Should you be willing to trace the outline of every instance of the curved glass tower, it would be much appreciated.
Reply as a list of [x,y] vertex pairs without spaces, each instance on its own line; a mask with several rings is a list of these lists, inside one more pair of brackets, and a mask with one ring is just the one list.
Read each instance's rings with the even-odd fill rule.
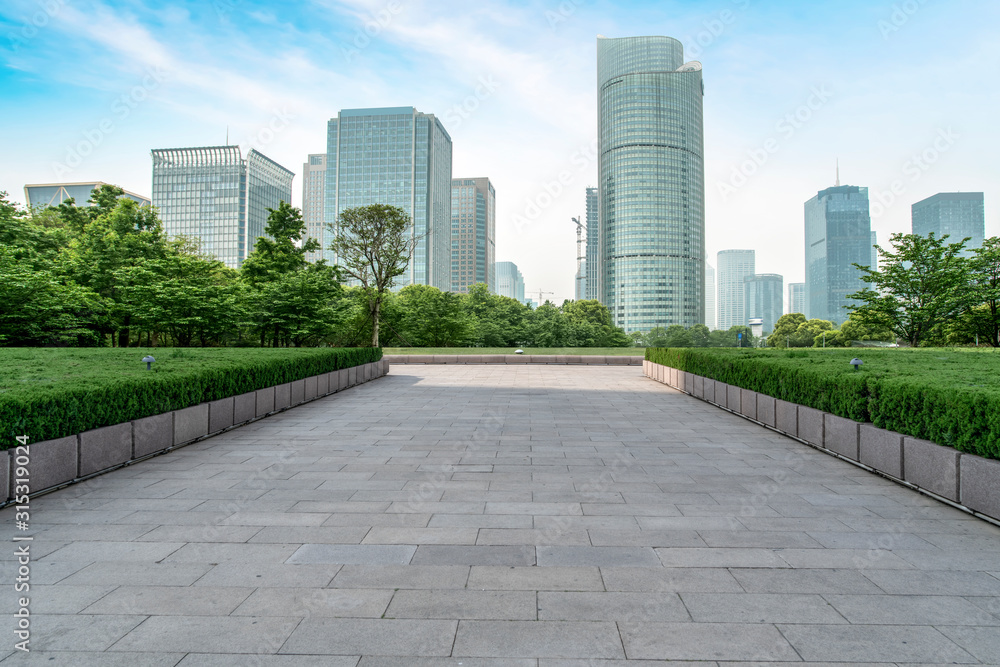
[[704,322],[704,195],[702,81],[701,63],[684,63],[682,43],[670,37],[633,37],[613,39],[597,37],[597,57],[599,114],[599,241],[601,301],[609,307],[615,324],[630,332],[677,324],[688,326]]

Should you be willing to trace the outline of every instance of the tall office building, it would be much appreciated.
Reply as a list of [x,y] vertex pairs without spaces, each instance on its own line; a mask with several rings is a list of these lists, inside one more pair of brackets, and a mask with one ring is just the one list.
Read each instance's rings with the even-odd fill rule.
[[879,256],[878,251],[875,246],[877,245],[877,232],[872,230],[870,244],[871,242],[871,262],[869,266],[872,270],[878,270],[878,264]]
[[787,314],[796,313],[805,314],[805,283],[788,283],[788,303]]
[[171,236],[186,236],[199,239],[202,252],[213,255],[228,266],[237,269],[253,249],[257,238],[263,236],[269,214],[267,208],[277,209],[281,201],[291,203],[293,173],[252,148],[244,158],[238,145],[152,150],[153,172],[152,204],[158,209],[165,233]]
[[971,237],[962,254],[967,257],[972,255],[972,249],[981,247],[985,237],[984,192],[972,192],[970,193],[939,193],[912,205],[912,233],[924,237],[933,232],[937,239],[949,234],[948,243],[956,243],[967,237]]
[[631,37],[615,39],[597,37],[597,52],[600,215],[601,301],[609,308],[614,324],[630,332],[677,324],[688,326],[704,322],[704,230],[703,91],[701,63],[684,63],[682,43],[670,37]]
[[467,293],[470,285],[484,282],[492,293],[496,289],[495,262],[495,190],[489,179],[483,178],[452,178],[451,230],[451,291]]
[[777,321],[783,313],[783,276],[776,274],[757,274],[746,277],[744,282],[745,294],[745,312],[747,320],[759,318],[763,320],[763,333],[768,334],[773,331]]
[[745,278],[755,275],[755,250],[722,250],[717,255],[717,298],[718,310],[717,327],[721,330],[727,330],[734,326],[747,326],[748,319],[745,309]]
[[[68,199],[74,199],[76,207],[89,207],[90,205],[88,201],[93,191],[106,183],[99,181],[95,182],[56,183],[42,184],[29,184],[24,186],[25,200],[28,209],[43,208],[51,206],[55,208]],[[151,199],[125,190],[123,197],[131,199],[143,206],[151,206]]]
[[515,299],[521,303],[525,303],[525,290],[523,277],[516,264],[508,261],[496,262],[496,276],[497,284],[496,293],[503,296]]
[[847,306],[857,304],[846,296],[862,289],[867,285],[861,279],[862,273],[853,264],[869,265],[871,261],[871,228],[867,187],[838,185],[821,191],[805,203],[805,264],[806,318],[828,320],[836,325],[848,319]]
[[716,282],[716,273],[715,268],[706,263],[705,290],[705,320],[704,324],[711,330],[717,329]]
[[335,254],[328,249],[332,239],[326,231],[324,219],[325,189],[326,154],[309,154],[307,161],[303,165],[302,202],[301,209],[304,222],[306,226],[306,238],[314,239],[319,242],[321,247],[319,251],[307,253],[306,257],[307,261],[316,261],[325,257],[331,265]]
[[452,192],[452,140],[440,120],[433,115],[419,112],[412,107],[343,110],[328,122],[325,217],[327,223],[335,222],[344,209],[373,204],[393,205],[403,209],[412,219],[411,237],[415,245],[412,260],[399,284],[427,284],[446,291],[451,290]]
[[588,300],[599,300],[603,297],[600,289],[601,259],[599,251],[600,226],[599,211],[599,189],[595,187],[586,187],[586,215],[585,219],[586,231],[586,286],[584,298]]

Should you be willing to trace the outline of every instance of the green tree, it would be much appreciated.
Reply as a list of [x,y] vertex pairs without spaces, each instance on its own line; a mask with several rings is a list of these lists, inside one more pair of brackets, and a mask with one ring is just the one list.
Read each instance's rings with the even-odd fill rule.
[[277,209],[268,209],[269,215],[265,228],[265,236],[256,239],[253,249],[241,266],[241,273],[252,284],[259,284],[285,274],[303,269],[307,265],[306,254],[321,249],[319,242],[312,238],[302,241],[306,231],[306,226],[299,209],[281,200]]
[[413,234],[411,220],[404,210],[397,207],[379,204],[345,209],[340,215],[336,225],[330,225],[330,231],[335,235],[330,247],[337,255],[344,274],[358,281],[367,297],[369,312],[372,323],[372,347],[379,347],[379,322],[381,307],[386,294],[392,287],[396,278],[404,273],[411,259],[417,239]]
[[791,343],[791,338],[797,331],[799,327],[806,322],[805,316],[800,313],[789,313],[781,316],[776,323],[773,332],[768,338],[768,345],[772,347],[784,348],[793,346]]
[[398,306],[401,312],[400,332],[411,345],[421,347],[450,347],[467,345],[475,337],[475,321],[465,308],[461,296],[451,292],[445,292],[429,285],[410,285],[399,291]]
[[489,347],[509,347],[523,344],[525,339],[524,327],[526,319],[530,313],[528,306],[512,298],[490,293],[485,283],[478,283],[471,286],[464,298],[465,307],[475,322],[475,345]]
[[977,336],[993,347],[1000,347],[1000,237],[992,237],[985,240],[982,246],[973,250],[973,255],[969,262],[969,271],[973,290],[972,301],[976,306],[969,311],[966,319],[968,323],[967,330],[971,338]]
[[827,335],[826,346],[831,347],[851,347],[855,341],[877,341],[886,342],[894,339],[892,332],[887,329],[876,329],[863,322],[855,313],[851,313],[848,320],[844,322],[838,330],[832,331]]
[[915,346],[928,343],[936,336],[942,335],[942,326],[971,307],[967,261],[960,255],[966,242],[946,243],[947,235],[938,240],[932,232],[926,238],[918,235],[897,233],[891,236],[892,250],[886,250],[876,245],[880,256],[878,270],[855,264],[863,273],[862,280],[872,286],[847,296],[861,303],[850,308],[858,315],[859,321],[874,329],[889,329],[898,337]]

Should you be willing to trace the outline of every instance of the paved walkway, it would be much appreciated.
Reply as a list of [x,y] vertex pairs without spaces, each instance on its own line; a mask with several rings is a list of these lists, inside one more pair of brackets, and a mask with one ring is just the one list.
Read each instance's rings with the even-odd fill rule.
[[[1000,529],[640,376],[636,367],[496,366],[398,366],[389,376],[31,502],[32,526],[38,531],[31,548],[31,654],[13,653],[2,664],[205,667],[499,665],[550,667],[666,664],[654,661],[878,663],[1000,663]],[[5,605],[15,610],[12,509],[2,511]],[[13,647],[13,632],[6,632],[1,658]]]

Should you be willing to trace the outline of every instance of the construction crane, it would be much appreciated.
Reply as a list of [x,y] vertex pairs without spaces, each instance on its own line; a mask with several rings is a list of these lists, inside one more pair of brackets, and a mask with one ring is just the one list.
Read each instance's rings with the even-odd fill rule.
[[533,295],[537,293],[539,298],[538,299],[538,304],[539,306],[543,305],[543,294],[554,294],[554,292],[548,291],[538,290],[536,291],[532,291],[528,292],[529,295]]
[[573,217],[572,220],[577,226],[576,232],[577,240],[577,270],[575,278],[575,298],[586,298],[585,291],[588,267],[584,264],[586,257],[582,237],[582,233],[587,231],[587,226],[581,222],[578,217]]

